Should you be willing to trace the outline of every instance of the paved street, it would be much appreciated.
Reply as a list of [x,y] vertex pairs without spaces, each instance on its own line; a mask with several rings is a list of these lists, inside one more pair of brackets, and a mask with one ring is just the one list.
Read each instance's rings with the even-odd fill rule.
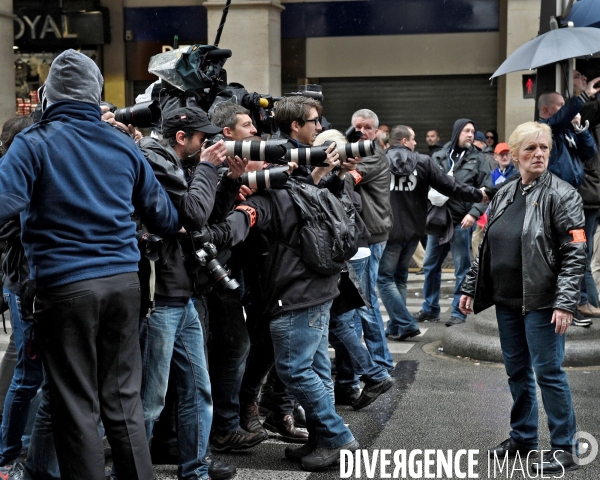
[[[349,425],[358,441],[371,455],[377,450],[391,450],[390,460],[396,450],[406,450],[407,458],[412,450],[480,450],[473,458],[479,462],[473,469],[478,478],[530,478],[526,471],[518,469],[520,465],[510,464],[510,475],[500,472],[498,466],[495,475],[492,467],[488,475],[487,449],[508,438],[511,400],[503,365],[480,362],[475,359],[448,357],[437,350],[445,328],[443,322],[449,315],[450,298],[444,298],[442,302],[442,322],[437,324],[422,324],[422,335],[405,342],[389,342],[396,366],[395,372],[396,386],[370,406],[358,413],[345,406],[338,407],[338,411]],[[250,451],[218,456],[238,466],[237,480],[279,479],[284,480],[320,480],[341,478],[339,468],[312,474],[301,471],[299,466],[286,461],[283,454],[286,444],[274,437]],[[597,410],[600,393],[600,367],[567,369],[573,394],[579,431],[585,431],[600,441],[600,419]],[[576,480],[598,480],[600,476],[600,458],[576,472],[568,472],[564,478]],[[414,314],[420,307],[421,299],[417,296],[423,276],[410,275],[409,308]],[[155,466],[157,479],[176,480],[176,466]],[[540,446],[548,449],[549,439],[545,416],[540,412]],[[423,471],[407,472],[405,478],[425,478]],[[361,478],[382,478],[378,464],[373,476],[368,477],[363,467]],[[435,478],[459,478],[455,471],[453,477],[437,475],[435,466],[430,469]],[[447,286],[452,283],[452,275],[445,273],[443,285]],[[460,463],[463,472],[468,472],[464,456]],[[387,471],[393,474],[394,466],[393,462]],[[481,315],[493,315],[492,309]]]
[[[442,299],[442,323],[436,324],[422,324],[422,334],[408,342],[388,342],[396,364],[396,387],[364,410],[355,413],[350,407],[342,406],[337,409],[350,427],[360,444],[372,454],[377,449],[392,450],[404,450],[429,449],[443,450],[476,449],[480,453],[474,458],[480,462],[473,471],[481,478],[529,478],[528,472],[510,468],[513,477],[501,474],[498,468],[495,475],[492,467],[489,476],[486,449],[508,438],[511,400],[503,365],[479,363],[474,359],[447,358],[437,350],[445,328],[443,321],[449,317],[451,298]],[[272,438],[267,442],[247,452],[219,456],[238,466],[237,480],[277,479],[286,480],[320,480],[341,478],[338,467],[325,472],[309,474],[285,459],[283,454],[286,444]],[[600,396],[600,367],[569,369],[568,373],[576,410],[579,431],[586,431],[600,441],[600,417],[597,412],[598,400]],[[575,480],[598,480],[600,476],[600,458],[576,472],[568,472],[564,477]],[[420,309],[421,299],[417,297],[423,277],[411,274],[408,305],[413,314]],[[155,468],[159,479],[176,479],[176,466],[160,466]],[[549,439],[545,416],[541,413],[540,447],[549,448]],[[452,274],[444,274],[443,286],[453,285]],[[375,475],[369,478],[382,478],[378,465]],[[482,315],[494,315],[493,309]],[[412,478],[425,478],[423,473]],[[363,469],[361,478],[368,478]],[[393,474],[393,462],[388,472]],[[409,471],[404,478],[411,478]],[[442,476],[433,478],[450,478]]]

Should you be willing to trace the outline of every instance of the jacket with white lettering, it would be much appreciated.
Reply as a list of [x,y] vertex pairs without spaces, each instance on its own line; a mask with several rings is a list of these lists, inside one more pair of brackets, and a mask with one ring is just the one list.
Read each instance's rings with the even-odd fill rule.
[[405,243],[424,236],[428,205],[428,192],[430,186],[446,196],[467,202],[481,202],[482,194],[478,189],[460,182],[453,177],[448,175],[433,163],[432,159],[428,156],[417,153],[401,145],[393,145],[388,149],[387,156],[392,176],[390,187],[390,200],[393,217],[393,226],[389,236],[388,242],[395,243]]

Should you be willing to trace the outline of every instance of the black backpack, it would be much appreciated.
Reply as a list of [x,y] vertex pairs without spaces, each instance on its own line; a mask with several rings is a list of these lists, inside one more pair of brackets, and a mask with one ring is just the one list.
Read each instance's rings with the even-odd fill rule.
[[290,178],[286,186],[289,190],[292,200],[298,208],[300,213],[301,223],[298,246],[294,246],[280,239],[281,243],[302,258],[303,262],[313,271],[324,276],[333,276],[341,272],[345,266],[345,262],[354,256],[358,249],[358,235],[355,221],[356,217],[355,208],[347,194],[343,193],[340,200],[325,188],[321,188]]

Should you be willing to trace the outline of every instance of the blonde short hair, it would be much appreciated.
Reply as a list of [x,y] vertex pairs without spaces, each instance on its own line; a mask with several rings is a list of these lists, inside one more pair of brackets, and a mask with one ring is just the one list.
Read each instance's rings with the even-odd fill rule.
[[549,150],[552,151],[553,141],[551,129],[548,124],[531,121],[522,124],[516,127],[512,134],[510,136],[508,143],[513,162],[515,162],[518,157],[518,153],[523,143],[533,140],[543,134],[545,134],[548,140]]
[[318,134],[314,141],[314,146],[318,146],[323,144],[327,141],[335,141],[338,147],[347,143],[347,139],[345,138],[344,134],[337,130],[333,129],[329,129]]

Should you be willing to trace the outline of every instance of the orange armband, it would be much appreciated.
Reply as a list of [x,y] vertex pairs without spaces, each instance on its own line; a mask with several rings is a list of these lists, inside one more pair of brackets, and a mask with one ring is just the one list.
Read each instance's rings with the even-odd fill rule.
[[573,239],[571,243],[586,243],[586,238],[585,231],[582,229],[578,229],[576,230],[572,230],[568,232],[572,235]]
[[354,178],[355,184],[356,185],[358,185],[361,181],[362,180],[362,176],[358,170],[350,170],[348,173]]
[[235,207],[235,210],[238,210],[246,212],[249,216],[250,220],[250,227],[254,226],[256,222],[257,218],[257,213],[255,209],[247,205],[239,205]]

